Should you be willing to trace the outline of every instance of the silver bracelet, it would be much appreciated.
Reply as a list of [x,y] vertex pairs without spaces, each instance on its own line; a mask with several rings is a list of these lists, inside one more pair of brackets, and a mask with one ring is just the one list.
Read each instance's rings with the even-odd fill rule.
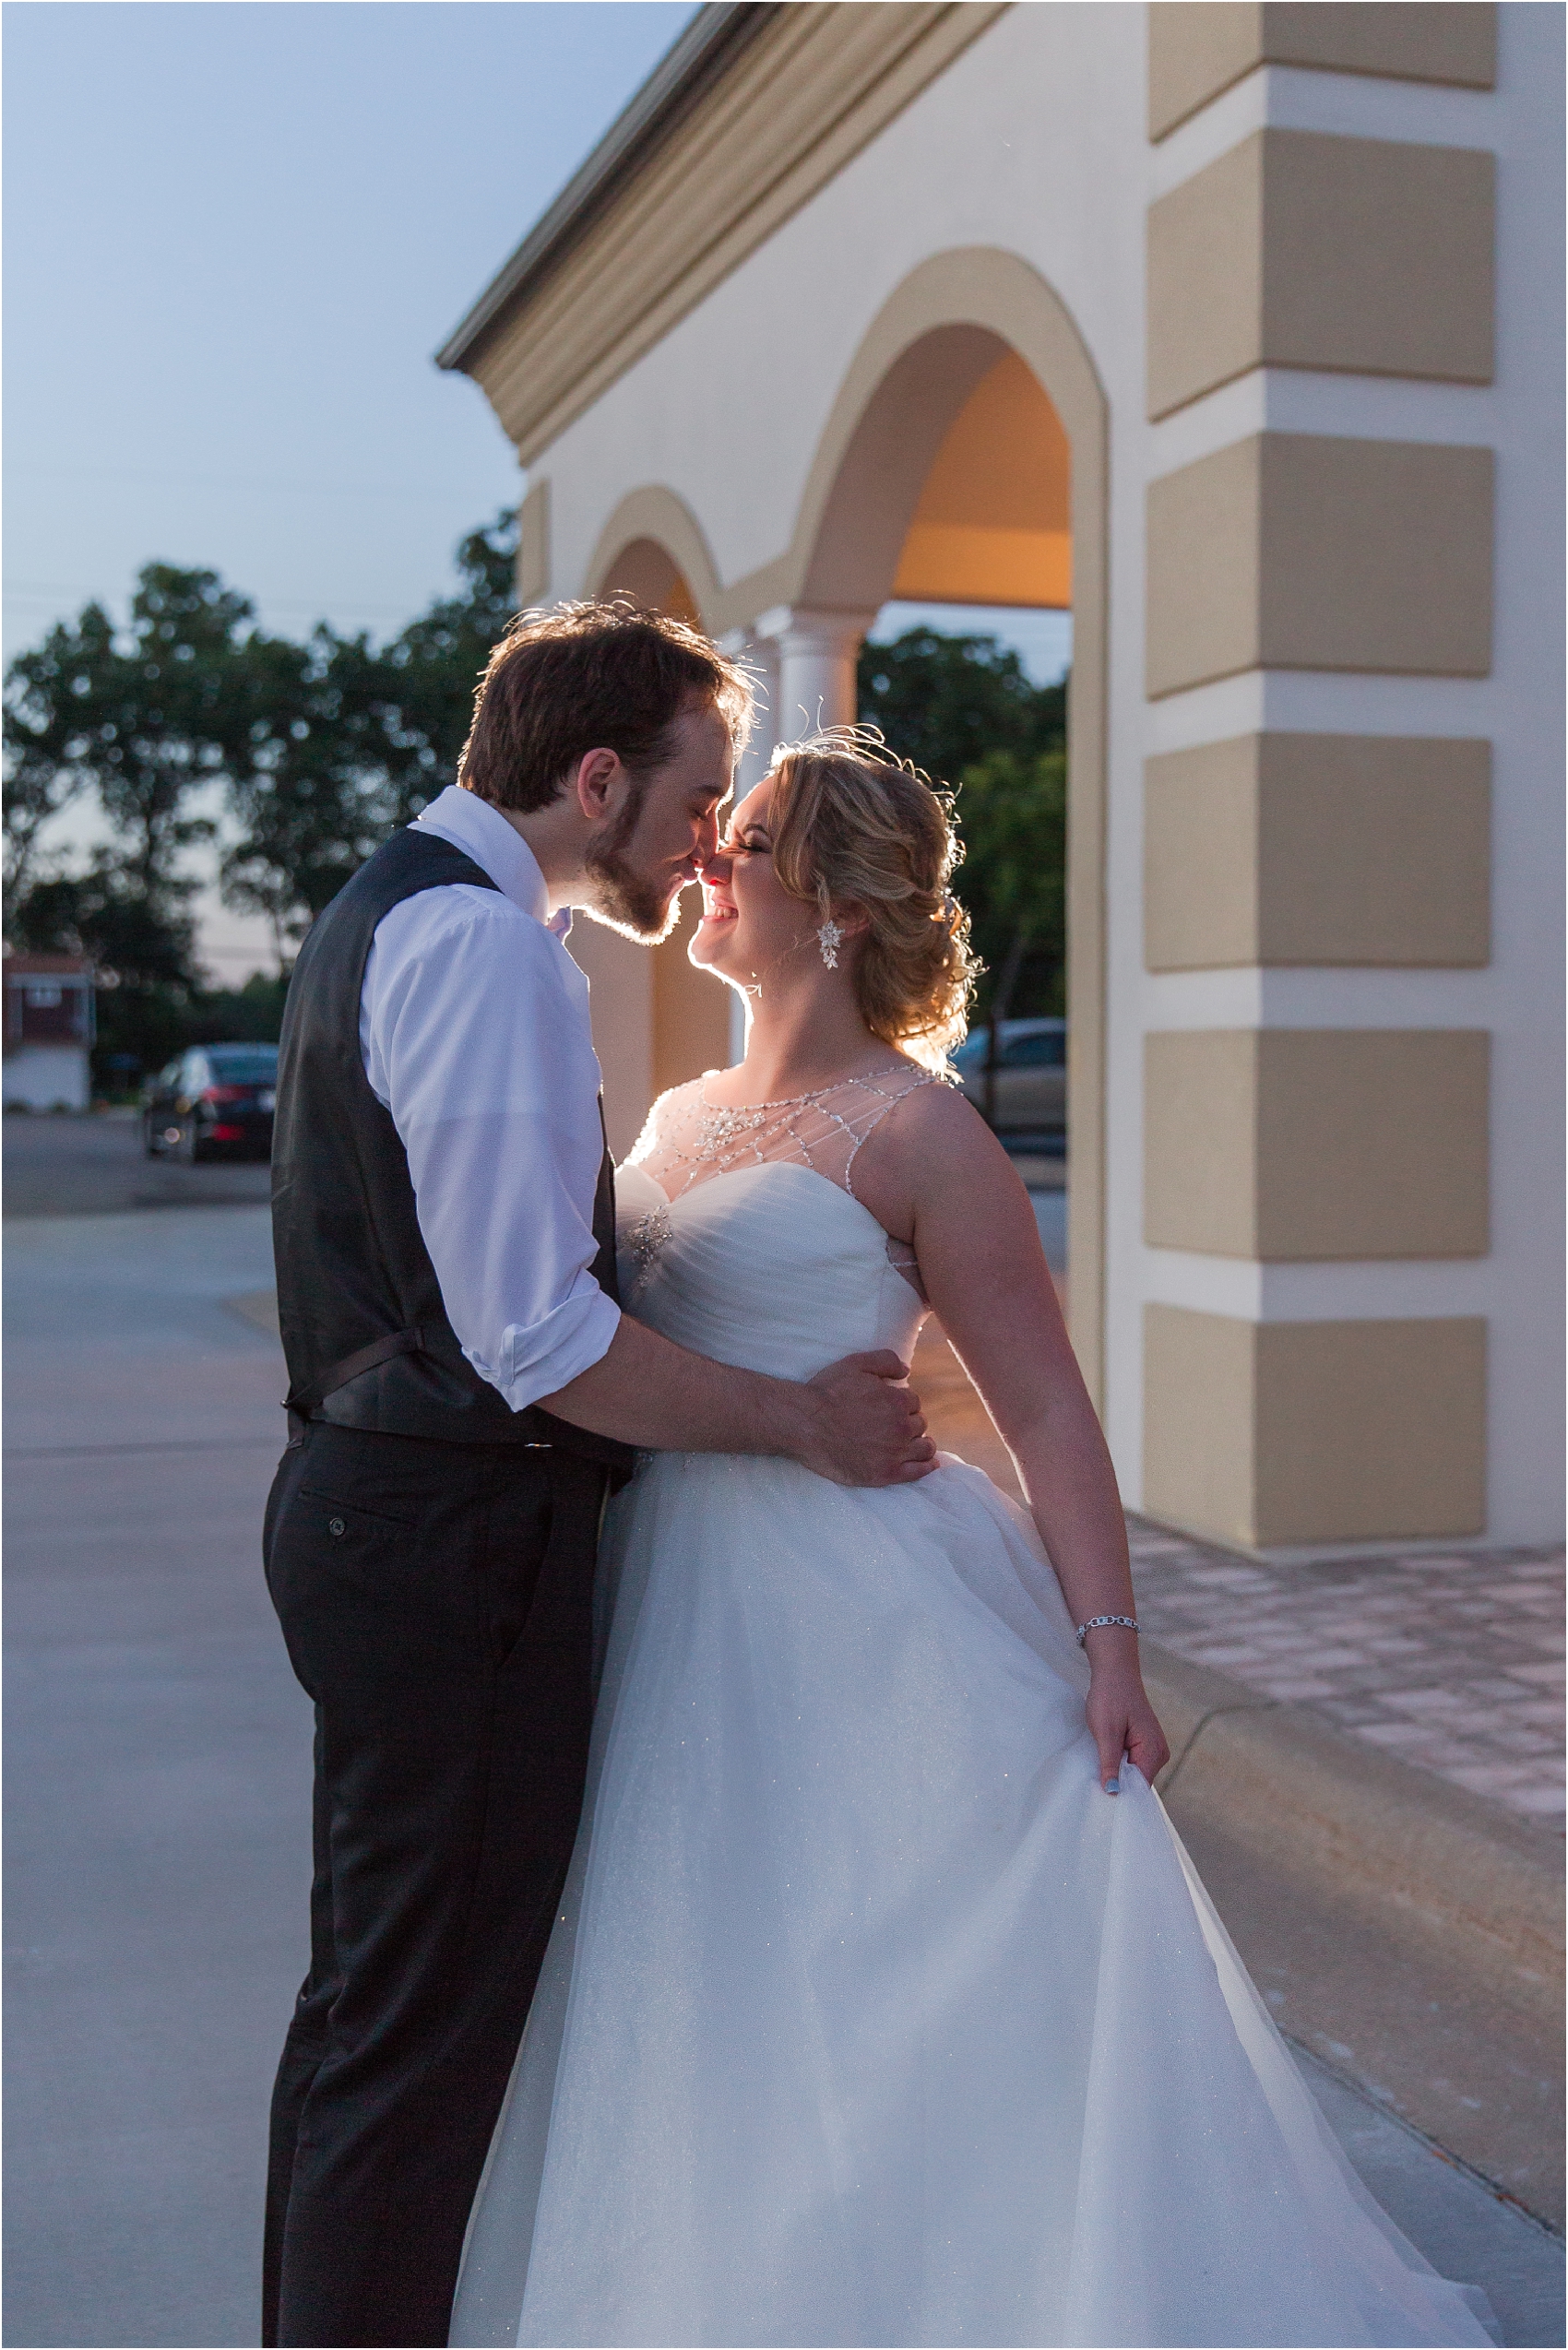
[[1131,1630],[1135,1633],[1139,1632],[1140,1628],[1134,1619],[1121,1615],[1108,1614],[1094,1617],[1076,1627],[1075,1638],[1077,1645],[1082,1649],[1085,1645],[1087,1630],[1104,1627],[1120,1627]]

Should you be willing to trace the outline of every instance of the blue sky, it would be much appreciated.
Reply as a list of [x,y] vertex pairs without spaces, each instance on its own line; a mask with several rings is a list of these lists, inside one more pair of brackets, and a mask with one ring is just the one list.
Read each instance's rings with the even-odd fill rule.
[[[514,457],[475,386],[434,370],[431,354],[695,11],[660,0],[12,0],[4,7],[6,431],[4,646],[7,659],[92,596],[121,611],[137,570],[150,558],[212,566],[253,598],[267,626],[303,635],[317,618],[387,635],[448,584],[451,550],[463,531],[519,494]],[[203,949],[227,977],[265,959],[262,931],[207,906]],[[1063,623],[1042,613],[1004,624],[1041,675],[1061,669]],[[953,613],[949,624],[989,625],[983,615]]]
[[5,299],[6,337],[6,653],[91,592],[117,602],[148,557],[213,564],[255,598],[269,625],[297,632],[319,616],[389,633],[446,582],[451,547],[462,531],[518,493],[513,455],[474,385],[434,370],[430,355],[691,15],[681,4],[514,5],[514,0],[13,0],[5,9]]

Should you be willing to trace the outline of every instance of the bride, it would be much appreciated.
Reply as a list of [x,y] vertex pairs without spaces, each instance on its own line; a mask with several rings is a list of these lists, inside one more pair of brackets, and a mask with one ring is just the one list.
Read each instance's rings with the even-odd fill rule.
[[956,847],[938,794],[862,737],[841,731],[779,752],[708,868],[692,958],[747,993],[754,1013],[745,1061],[663,1096],[620,1180],[624,1297],[640,1318],[700,1354],[799,1380],[853,1350],[909,1347],[934,1310],[1017,1462],[1029,1513],[953,1456],[915,1485],[848,1490],[780,1459],[655,1454],[610,1509],[602,1554],[602,1675],[589,1805],[544,1971],[470,2224],[451,2337],[455,2344],[1482,2344],[1482,2296],[1441,2280],[1373,2204],[1337,2151],[1149,1787],[1169,1750],[1142,1686],[1124,1528],[1111,1464],[1067,1341],[1028,1198],[1001,1147],[942,1073],[962,1028],[971,974],[963,918],[945,890]]

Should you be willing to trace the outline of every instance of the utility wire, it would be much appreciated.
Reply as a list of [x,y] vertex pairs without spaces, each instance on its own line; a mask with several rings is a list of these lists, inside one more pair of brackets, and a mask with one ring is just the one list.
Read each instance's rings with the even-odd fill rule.
[[159,486],[187,484],[206,487],[330,496],[360,496],[391,500],[415,497],[454,503],[463,494],[457,489],[404,483],[386,485],[340,481],[303,481],[273,478],[168,470],[135,470],[108,467],[37,465],[20,462],[5,468],[10,478],[95,480]]
[[[106,602],[113,600],[103,590],[77,583],[51,583],[27,582],[5,588],[4,601],[34,604],[48,604],[62,597],[80,597]],[[338,605],[338,609],[369,618],[405,620],[410,616],[404,609],[360,603],[356,600],[328,598],[327,601]],[[259,594],[254,599],[275,611],[325,617],[321,605]]]

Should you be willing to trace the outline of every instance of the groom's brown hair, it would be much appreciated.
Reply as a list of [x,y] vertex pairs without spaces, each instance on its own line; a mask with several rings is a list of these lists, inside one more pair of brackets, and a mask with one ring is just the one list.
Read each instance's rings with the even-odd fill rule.
[[750,679],[698,631],[670,616],[616,599],[579,601],[520,613],[493,651],[477,693],[473,721],[459,766],[458,782],[500,807],[527,813],[557,798],[581,759],[596,748],[614,751],[634,777],[654,769],[672,754],[675,721],[690,707],[717,709],[739,752],[749,731],[754,696]]

